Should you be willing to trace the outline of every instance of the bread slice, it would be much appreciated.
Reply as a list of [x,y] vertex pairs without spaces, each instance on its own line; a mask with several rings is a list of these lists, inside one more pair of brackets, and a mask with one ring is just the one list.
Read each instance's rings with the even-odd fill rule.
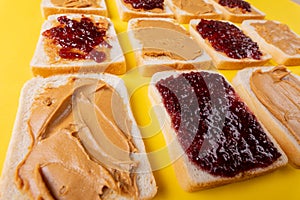
[[[264,38],[257,32],[255,27],[251,24],[259,23],[263,24],[269,21],[265,20],[246,20],[242,23],[241,27],[245,33],[255,40],[260,46],[263,49],[270,54],[271,54],[273,59],[279,64],[285,65],[287,66],[300,65],[300,46],[298,45],[298,53],[297,53],[293,55],[285,53],[284,51],[279,48],[274,44],[267,42],[265,38]],[[300,43],[300,36],[298,35],[287,27],[286,28],[290,30],[285,30],[277,31],[278,34],[280,34],[281,40],[284,43],[288,42],[287,33],[295,35],[296,38],[298,38],[298,43],[299,45]],[[283,24],[277,21],[270,21],[273,22],[279,25],[283,25]],[[267,26],[264,26],[265,29],[267,29]],[[271,31],[270,28],[269,31]],[[297,46],[294,47],[297,48]],[[282,39],[285,38],[287,39]]]
[[[195,20],[191,20],[189,25],[190,27],[190,32],[193,37],[194,37],[201,47],[203,47],[210,56],[211,57],[214,64],[217,69],[241,69],[247,67],[264,65],[266,63],[271,59],[271,56],[267,53],[263,51],[260,49],[262,53],[261,59],[257,60],[252,58],[236,59],[228,57],[226,54],[215,50],[209,42],[209,41],[204,39],[198,32],[196,28],[196,27],[199,23],[202,20],[193,19]],[[228,23],[234,25],[233,23],[227,22]]]
[[[171,119],[161,97],[156,85],[160,80],[165,80],[170,77],[177,77],[183,73],[191,73],[191,71],[170,71],[166,72],[158,72],[152,77],[148,92],[153,107],[160,123],[169,152],[178,182],[184,190],[190,192],[210,188],[251,178],[272,171],[279,167],[286,165],[287,161],[286,155],[284,153],[266,129],[265,132],[274,145],[282,155],[272,164],[266,167],[258,168],[236,174],[235,176],[230,177],[214,175],[200,168],[191,162],[178,140],[177,134],[171,122]],[[211,94],[212,95],[216,95],[212,101],[220,99],[217,96],[221,94]],[[196,81],[186,82],[192,84],[197,84],[197,79]],[[186,105],[180,104],[181,109],[187,106]],[[212,71],[205,71],[209,73],[217,73]],[[221,122],[216,121],[212,124],[217,124]],[[182,96],[186,95],[179,92]],[[217,151],[218,145],[215,146]],[[188,97],[193,98],[189,95]],[[201,148],[206,148],[202,146]],[[188,126],[192,127],[193,125]]]
[[[184,10],[177,6],[172,2],[175,0],[166,0],[166,3],[170,8],[173,12],[177,21],[182,24],[188,24],[191,19],[199,19],[203,18],[210,19],[221,19],[221,11],[218,10],[214,8],[215,9],[214,12],[210,12],[202,14],[196,15],[190,13]],[[204,3],[212,5],[207,0],[203,0],[203,4]]]
[[[253,72],[259,69],[263,71],[268,71],[273,69],[273,67],[266,67],[262,68],[252,68],[246,69],[239,71],[233,80],[233,85],[241,97],[246,102],[266,128],[273,136],[281,146],[287,155],[291,164],[298,168],[300,167],[300,144],[285,126],[276,118],[273,115],[256,97],[250,86],[250,78]],[[299,80],[300,80],[299,76],[292,74]]]
[[218,9],[222,12],[223,18],[223,19],[231,21],[236,23],[240,23],[244,20],[249,19],[263,19],[265,18],[265,14],[261,11],[250,4],[251,8],[251,12],[247,12],[243,13],[242,12],[236,13],[234,8],[232,9],[228,7],[220,5],[218,2],[220,1],[218,0],[207,0],[210,2]]
[[[45,77],[57,74],[75,73],[80,72],[85,73],[106,72],[114,74],[122,74],[126,72],[126,65],[124,56],[115,31],[114,26],[110,19],[100,16],[92,15],[70,14],[66,14],[64,15],[55,15],[49,16],[48,20],[46,20],[41,29],[41,32],[34,55],[30,63],[32,71],[35,76],[39,75]],[[108,51],[107,56],[111,58],[102,62],[97,62],[91,59],[61,59],[61,57],[57,55],[54,59],[49,56],[49,53],[58,52],[58,48],[60,48],[60,45],[55,45],[55,48],[51,47],[45,45],[45,38],[42,34],[43,32],[52,28],[58,23],[57,18],[61,16],[65,16],[69,19],[74,19],[79,20],[84,17],[90,18],[96,22],[96,23],[104,20],[108,22],[108,29],[106,33],[106,41],[113,47],[109,49],[104,47],[104,51],[108,50]],[[99,45],[97,48],[103,48]]]
[[[115,76],[107,74],[90,74],[86,75],[80,74],[82,75],[59,75],[46,78],[38,77],[27,82],[22,90],[19,103],[19,107],[6,159],[2,173],[2,176],[0,180],[0,198],[3,200],[7,200],[11,199],[18,200],[30,199],[27,196],[19,191],[14,182],[15,172],[16,168],[27,153],[29,145],[31,144],[31,138],[28,132],[28,122],[31,112],[31,107],[37,95],[43,92],[44,88],[50,86],[54,88],[66,84],[71,77],[75,77],[79,79],[84,78],[99,80],[103,81],[115,89],[122,99],[126,108],[128,116],[131,122],[131,133],[132,139],[138,151],[131,153],[130,157],[139,164],[137,166],[133,172],[135,174],[137,186],[139,194],[138,199],[150,199],[155,196],[157,189],[155,180],[145,150],[144,144],[137,125],[131,111],[127,90],[122,80]],[[119,195],[115,192],[110,192],[104,199],[134,199],[134,197],[122,196]]]
[[[41,5],[42,14],[45,19],[47,19],[48,16],[56,14],[76,13],[85,14],[93,14],[97,15],[106,16],[108,15],[107,7],[105,3],[105,0],[100,0],[96,3],[98,3],[97,7],[86,7],[84,4],[89,1],[80,1],[80,2],[76,0],[75,1],[65,0],[65,3],[73,4],[77,2],[79,5],[79,7],[65,6],[67,7],[57,6],[54,4],[53,4],[52,0],[42,0]],[[82,4],[80,7],[80,3]]]
[[150,10],[137,9],[131,8],[127,6],[124,2],[124,0],[116,0],[117,5],[119,13],[121,20],[126,21],[127,21],[133,18],[150,17],[170,18],[174,18],[174,15],[168,6],[164,3],[164,9],[161,11],[163,12]]
[[[161,51],[165,51],[166,45],[168,49],[166,51],[176,54],[176,49],[171,49],[171,45],[176,44],[176,48],[180,49],[184,48],[186,49],[190,47],[185,42],[185,40],[188,40],[195,44],[192,40],[188,33],[183,26],[179,25],[174,19],[158,18],[137,18],[135,19],[131,19],[128,23],[128,33],[130,42],[134,51],[137,64],[139,68],[139,72],[144,76],[152,76],[155,72],[169,70],[178,69],[208,69],[211,65],[211,60],[207,53],[199,46],[199,50],[201,53],[194,58],[190,60],[186,57],[182,59],[179,59],[165,55],[156,56],[148,55],[144,54],[144,50],[153,47],[144,47],[141,41],[135,36],[135,32],[143,29],[148,30],[146,29],[152,30],[156,29],[159,31],[163,30],[160,35],[152,36],[146,40],[151,41],[158,41],[161,45]],[[157,23],[161,23],[166,22],[175,27],[179,29],[176,33],[182,40],[175,41],[169,37],[168,38],[169,34],[174,33],[174,30],[169,28],[162,28],[159,26],[139,27],[139,22],[150,21]],[[153,48],[156,46],[154,44]]]

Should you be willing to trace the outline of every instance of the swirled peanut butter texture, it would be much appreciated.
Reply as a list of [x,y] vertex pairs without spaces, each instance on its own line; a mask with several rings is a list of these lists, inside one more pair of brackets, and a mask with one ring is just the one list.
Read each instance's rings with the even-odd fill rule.
[[300,142],[300,82],[298,79],[288,72],[286,68],[282,67],[277,67],[272,70],[264,72],[260,70],[254,71],[250,79],[250,85],[252,90],[261,103],[292,133],[297,139],[298,142]]
[[99,4],[100,0],[51,0],[51,3],[56,6],[60,7],[73,8],[84,8],[93,7],[97,8],[100,7]]
[[267,42],[277,47],[283,51],[285,53],[289,55],[293,55],[300,54],[300,39],[296,34],[292,32],[288,26],[284,24],[279,24],[272,21],[267,21],[264,23],[252,23],[251,26],[253,26],[259,35]]
[[181,60],[194,60],[202,54],[201,48],[196,44],[198,43],[187,34],[185,29],[178,25],[171,22],[160,20],[139,20],[136,25],[136,29],[134,29],[134,34],[141,44],[144,56],[150,56],[155,57],[166,56],[172,59]]
[[216,12],[214,8],[211,4],[207,3],[203,0],[172,0],[173,4],[175,5],[179,8],[191,14],[195,15],[199,15],[209,13],[214,13]]
[[91,79],[82,79],[70,78],[66,84],[58,87],[49,86],[39,95],[35,99],[33,103],[30,117],[28,121],[28,127],[32,142],[27,154],[23,161],[18,165],[16,172],[16,185],[26,194],[33,199],[70,199],[74,200],[89,199],[103,199],[111,190],[116,193],[133,197],[138,197],[138,190],[133,172],[139,163],[133,161],[130,155],[137,150],[130,135],[131,127],[131,121],[128,117],[126,108],[121,97],[113,88],[102,81]]

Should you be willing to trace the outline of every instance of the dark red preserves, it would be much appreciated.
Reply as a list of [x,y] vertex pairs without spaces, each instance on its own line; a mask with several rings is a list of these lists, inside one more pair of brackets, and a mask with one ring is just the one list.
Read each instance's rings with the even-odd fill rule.
[[124,0],[124,3],[131,4],[133,8],[138,9],[151,10],[157,8],[163,9],[164,5],[164,0]]
[[247,36],[238,28],[236,26],[226,22],[214,20],[206,20],[202,19],[196,27],[197,30],[201,36],[205,39],[209,41],[213,48],[217,51],[225,53],[228,57],[236,59],[250,58],[255,59],[260,61],[262,54],[257,43]]
[[111,46],[106,42],[105,38],[107,30],[98,24],[93,22],[90,18],[83,17],[79,20],[70,19],[65,16],[61,16],[56,19],[60,24],[52,28],[43,32],[42,35],[47,38],[52,40],[54,44],[59,45],[59,57],[66,59],[91,59],[99,63],[104,61],[106,58],[106,54],[102,51],[97,50],[96,47],[100,45],[106,48],[111,48]]
[[237,8],[237,7],[245,11],[250,12],[251,12],[251,5],[249,3],[242,0],[219,0],[218,3],[223,6],[225,6],[231,8]]
[[241,100],[234,90],[223,77],[217,74],[205,72],[193,72],[189,73],[185,73],[176,78],[172,77],[159,81],[156,86],[163,99],[163,103],[167,111],[171,118],[172,127],[175,129],[178,140],[188,157],[197,167],[213,175],[225,177],[232,177],[240,173],[250,170],[262,167],[267,167],[277,160],[281,155],[273,144],[269,139],[254,115]]

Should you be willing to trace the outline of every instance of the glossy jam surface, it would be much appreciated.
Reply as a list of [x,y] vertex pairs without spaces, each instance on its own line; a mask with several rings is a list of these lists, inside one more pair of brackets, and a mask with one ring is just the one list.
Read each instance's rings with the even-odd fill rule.
[[226,6],[230,8],[235,8],[237,7],[244,10],[248,12],[251,12],[251,5],[249,3],[242,0],[219,0],[219,2],[218,3],[223,6]]
[[202,19],[196,27],[197,30],[201,36],[209,41],[213,48],[217,51],[225,53],[228,57],[236,59],[240,59],[249,58],[258,60],[261,59],[262,53],[259,49],[259,47],[256,42],[252,41],[252,39],[245,35],[240,29],[233,25],[226,22],[219,21],[213,20],[206,20]]
[[99,24],[93,22],[90,18],[84,17],[81,18],[80,21],[70,19],[65,16],[61,16],[56,19],[60,24],[52,28],[43,32],[42,35],[47,38],[52,39],[53,43],[60,46],[59,53],[59,57],[66,59],[91,59],[99,63],[104,61],[106,58],[106,54],[102,51],[96,50],[98,49],[94,48],[100,45],[107,48],[112,48],[105,40],[106,30],[98,26]]
[[243,103],[230,85],[226,81],[223,77],[217,74],[205,72],[191,72],[182,74],[176,78],[172,76],[166,79],[160,81],[155,85],[163,99],[163,103],[171,119],[171,123],[176,132],[178,140],[190,160],[199,168],[213,175],[225,177],[232,177],[240,173],[256,168],[268,166],[278,159],[281,155],[267,136],[258,122],[256,118],[249,110],[247,106]]
[[133,8],[138,9],[151,10],[157,8],[163,9],[164,4],[164,0],[124,0],[124,4],[125,3],[131,4]]

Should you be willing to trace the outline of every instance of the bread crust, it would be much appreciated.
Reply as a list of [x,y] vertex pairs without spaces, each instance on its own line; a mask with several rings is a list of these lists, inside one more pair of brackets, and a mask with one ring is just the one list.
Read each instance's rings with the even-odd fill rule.
[[256,8],[252,5],[251,4],[251,8],[254,12],[239,14],[237,14],[232,12],[227,8],[221,5],[214,0],[207,0],[210,2],[217,8],[222,12],[223,18],[225,20],[232,21],[230,22],[240,23],[244,20],[251,19],[263,19],[265,18],[265,14],[261,11]]
[[213,48],[209,42],[203,39],[196,29],[196,27],[201,20],[202,19],[198,20],[196,19],[190,21],[189,28],[190,33],[195,39],[199,44],[199,45],[205,49],[212,59],[213,63],[217,69],[242,69],[247,67],[260,66],[265,64],[271,59],[271,55],[263,51],[262,50],[263,55],[260,60],[250,59],[251,58],[239,59],[234,59],[229,57],[223,53],[217,51]]
[[[250,78],[253,72],[259,69],[265,71],[270,70],[274,67],[267,67],[261,68],[251,68],[242,70],[237,73],[233,80],[233,85],[235,89],[241,97],[248,105],[255,114],[259,120],[263,123],[266,128],[272,135],[276,140],[289,158],[289,162],[296,168],[300,168],[300,145],[295,138],[280,121],[275,118],[272,114],[256,97],[250,86]],[[299,80],[300,80],[299,76],[295,75]]]
[[99,8],[90,7],[86,8],[76,8],[58,7],[56,6],[51,3],[51,0],[42,0],[41,5],[42,16],[46,19],[51,15],[60,14],[72,13],[74,14],[78,13],[83,14],[91,14],[103,16],[107,16],[108,14],[107,7],[105,1],[106,0],[101,0],[99,3]]
[[[198,15],[193,15],[179,8],[175,5],[174,5],[172,0],[166,0],[166,3],[170,8],[174,14],[177,21],[182,24],[187,24],[189,23],[191,19],[220,19],[222,18],[222,14],[220,10],[216,9],[216,13],[209,13]],[[204,1],[208,3],[210,3],[205,0]]]
[[[135,29],[139,28],[135,26],[139,20],[153,20],[153,18],[138,18],[132,19],[128,22],[128,33],[130,42],[134,52],[136,61],[139,68],[139,73],[144,76],[151,76],[155,73],[160,71],[164,71],[178,69],[176,70],[199,69],[208,69],[212,66],[211,59],[205,51],[206,50],[202,49],[202,54],[198,57],[193,60],[179,60],[171,59],[168,57],[159,57],[157,58],[143,55],[143,48],[140,43],[135,37],[133,31]],[[171,22],[177,25],[179,25],[176,20],[172,19],[160,18],[155,18],[155,20],[166,21]],[[200,45],[198,49],[201,49]],[[180,25],[184,29],[184,27]]]
[[[175,77],[182,73],[191,71],[172,71],[168,72],[161,72],[157,73],[152,77],[148,93],[150,99],[153,107],[160,123],[164,137],[168,146],[170,157],[174,161],[173,166],[178,182],[185,191],[190,192],[211,188],[248,179],[268,173],[273,171],[280,167],[287,165],[287,158],[285,154],[273,138],[266,129],[264,129],[266,133],[275,146],[279,151],[282,155],[276,162],[269,166],[265,168],[260,168],[255,170],[251,170],[237,175],[233,177],[221,177],[212,175],[200,169],[193,164],[187,157],[177,139],[175,131],[171,126],[171,120],[162,102],[162,98],[156,88],[155,85],[158,81],[174,75]],[[215,73],[217,72],[208,71],[211,73]]]
[[164,11],[160,13],[156,13],[149,11],[145,11],[131,10],[124,5],[123,0],[116,0],[117,6],[121,20],[125,21],[129,21],[129,20],[134,18],[149,17],[168,18],[174,18],[174,15],[170,9],[167,5],[164,5]]
[[[27,122],[30,116],[31,106],[33,103],[34,99],[39,93],[43,92],[44,88],[50,84],[54,87],[57,87],[66,83],[70,77],[87,78],[92,78],[106,82],[116,90],[122,98],[127,109],[129,118],[131,119],[132,125],[131,132],[132,138],[139,152],[131,154],[131,158],[139,163],[137,169],[135,170],[137,183],[139,191],[139,199],[151,199],[156,195],[157,191],[156,183],[146,153],[143,141],[139,130],[131,111],[127,90],[122,80],[115,76],[107,74],[83,74],[79,75],[62,75],[45,78],[40,77],[34,78],[25,84],[22,90],[19,102],[19,106],[15,123],[5,162],[0,181],[0,200],[8,200],[12,199],[17,200],[22,200],[29,199],[26,195],[21,193],[17,188],[14,182],[15,172],[17,166],[23,159],[27,153],[28,147],[31,143],[31,139],[28,133],[28,124]],[[113,193],[108,195],[108,199],[123,199],[128,200],[133,198],[121,196]]]
[[[245,20],[241,25],[241,27],[245,33],[255,40],[259,45],[259,46],[267,52],[272,55],[273,60],[279,64],[285,65],[287,66],[300,65],[300,54],[290,55],[287,54],[280,49],[274,45],[269,43],[263,38],[259,35],[255,29],[251,24],[256,23],[264,23],[268,21],[266,20]],[[282,24],[280,22],[272,20],[276,23],[278,24]],[[296,33],[292,31],[292,32],[300,38],[300,36],[296,34]]]
[[[59,74],[76,73],[94,73],[105,72],[120,75],[126,73],[126,64],[124,56],[115,31],[114,26],[110,19],[105,17],[94,15],[68,14],[64,14],[62,15],[53,15],[49,16],[47,21],[43,24],[40,35],[33,58],[32,59],[30,65],[34,76],[40,76],[47,77],[53,75]],[[110,51],[110,56],[111,60],[98,63],[92,60],[75,60],[69,61],[65,63],[61,62],[53,63],[49,63],[49,58],[47,54],[44,49],[44,42],[42,34],[45,30],[52,28],[52,23],[60,16],[66,16],[71,19],[77,18],[81,18],[82,16],[89,17],[93,18],[95,21],[103,19],[107,20],[109,23],[109,27],[107,33],[107,38],[108,42],[112,47]]]

